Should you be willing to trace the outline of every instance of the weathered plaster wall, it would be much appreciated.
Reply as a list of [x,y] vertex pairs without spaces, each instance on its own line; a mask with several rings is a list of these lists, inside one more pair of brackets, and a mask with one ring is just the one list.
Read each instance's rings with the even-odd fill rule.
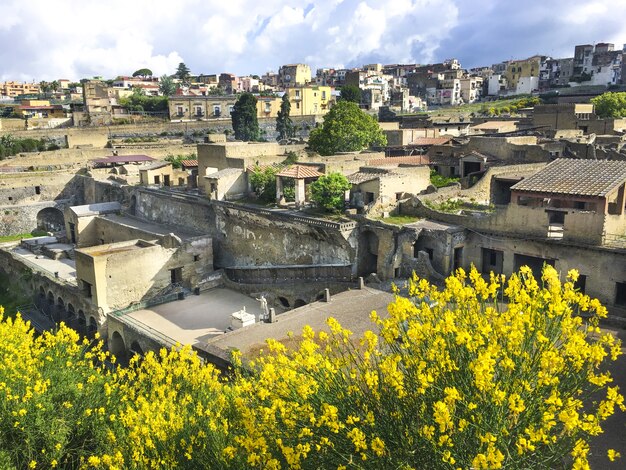
[[24,205],[20,205],[0,206],[0,236],[13,235],[17,235],[31,232],[37,228],[37,216],[43,209],[50,208],[58,209],[62,213],[69,204],[69,200],[59,200],[57,201],[49,201]]

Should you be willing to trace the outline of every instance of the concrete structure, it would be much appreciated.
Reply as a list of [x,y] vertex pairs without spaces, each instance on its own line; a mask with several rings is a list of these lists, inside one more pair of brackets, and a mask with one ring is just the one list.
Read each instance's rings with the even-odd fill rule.
[[245,171],[240,168],[226,168],[215,172],[211,173],[203,177],[203,181],[200,184],[204,189],[209,199],[216,200],[230,200],[239,199],[245,196],[248,191],[248,179]]
[[595,134],[608,135],[623,131],[626,127],[626,119],[614,119],[610,118],[602,119],[595,114],[593,104],[579,103],[564,103],[566,104],[548,105],[538,105],[534,107],[533,116],[533,125],[537,127],[544,127],[548,129],[560,130],[567,129],[579,129],[585,134]]
[[381,165],[376,167],[361,167],[359,171],[348,176],[348,180],[352,185],[349,198],[352,206],[367,212],[376,211],[380,212],[393,210],[404,194],[418,194],[430,185],[430,168],[426,166],[403,166],[386,167]]

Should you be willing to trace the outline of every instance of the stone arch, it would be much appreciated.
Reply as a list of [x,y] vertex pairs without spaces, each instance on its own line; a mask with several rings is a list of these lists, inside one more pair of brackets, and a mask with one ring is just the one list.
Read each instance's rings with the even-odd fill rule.
[[39,289],[39,297],[45,300],[46,294],[44,286],[40,286]]
[[287,298],[280,296],[282,297],[278,297],[278,299],[281,305],[286,308],[290,308],[290,304]]
[[115,356],[118,362],[125,362],[127,357],[127,352],[124,340],[121,335],[118,331],[114,331],[109,340],[109,349],[111,353]]
[[378,260],[379,238],[372,230],[364,230],[359,236],[357,268],[357,272],[359,276],[367,276],[372,273],[376,273],[378,269]]
[[82,309],[79,309],[78,312],[77,317],[78,317],[77,321],[78,325],[78,331],[84,334],[86,331],[87,327],[86,318],[85,314]]
[[92,335],[96,333],[98,328],[98,324],[96,318],[93,316],[89,316],[89,318],[87,326],[87,333],[88,335]]
[[135,354],[142,355],[145,353],[137,341],[136,340],[132,342],[130,346],[130,352]]
[[308,303],[303,300],[299,298],[295,300],[294,304],[294,308],[296,308],[304,306]]
[[43,209],[38,212],[36,217],[37,223],[37,228],[40,229],[52,232],[57,232],[65,229],[65,224],[64,217],[62,211],[56,208],[49,207]]
[[67,310],[68,316],[69,317],[73,319],[76,317],[76,313],[73,304],[68,302],[67,306]]
[[56,321],[61,320],[64,318],[66,312],[65,308],[65,304],[64,300],[60,297],[57,298],[55,317]]

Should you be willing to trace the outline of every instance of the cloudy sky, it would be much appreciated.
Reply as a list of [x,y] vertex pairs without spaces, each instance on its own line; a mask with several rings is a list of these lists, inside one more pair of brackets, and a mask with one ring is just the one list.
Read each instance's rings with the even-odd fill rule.
[[613,42],[619,49],[626,41],[626,0],[361,0],[110,0],[106,2],[91,0],[0,0],[0,79],[33,80],[76,79],[100,75],[109,78],[129,73],[146,66],[156,74],[173,73],[179,62],[185,62],[193,73],[264,73],[286,63],[306,62],[314,69],[321,66],[348,67],[371,63],[429,63],[455,57],[467,68],[540,53],[557,57],[572,57],[575,43]]

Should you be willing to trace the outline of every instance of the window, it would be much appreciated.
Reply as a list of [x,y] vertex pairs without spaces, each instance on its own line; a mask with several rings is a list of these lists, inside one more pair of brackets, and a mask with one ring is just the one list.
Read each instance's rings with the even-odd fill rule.
[[322,91],[322,100],[326,100],[326,91]]
[[203,116],[204,112],[203,114],[202,107],[200,106],[196,106],[196,112],[196,116]]
[[177,114],[179,117],[184,115],[184,111],[183,106],[177,106]]
[[35,194],[39,195],[41,193],[41,189],[40,186],[35,186]]
[[300,90],[295,90],[295,97],[298,98],[300,97]]
[[160,176],[156,175],[154,177],[154,184],[160,184]]
[[616,306],[626,307],[626,282],[617,282],[616,284],[615,297],[615,302],[614,302]]
[[585,275],[579,275],[578,279],[577,280],[574,284],[574,288],[580,291],[580,293],[585,294],[586,284],[586,280],[587,276]]
[[193,259],[195,263],[196,262],[200,260],[200,255],[194,255]]
[[300,104],[298,101],[296,104],[296,109],[300,109]]
[[217,105],[213,107],[213,114],[215,117],[219,117],[221,114],[221,107]]
[[87,298],[91,298],[92,296],[92,285],[89,283],[83,280],[82,279],[83,293]]
[[574,208],[580,210],[585,210],[586,206],[586,203],[583,201],[574,201]]

